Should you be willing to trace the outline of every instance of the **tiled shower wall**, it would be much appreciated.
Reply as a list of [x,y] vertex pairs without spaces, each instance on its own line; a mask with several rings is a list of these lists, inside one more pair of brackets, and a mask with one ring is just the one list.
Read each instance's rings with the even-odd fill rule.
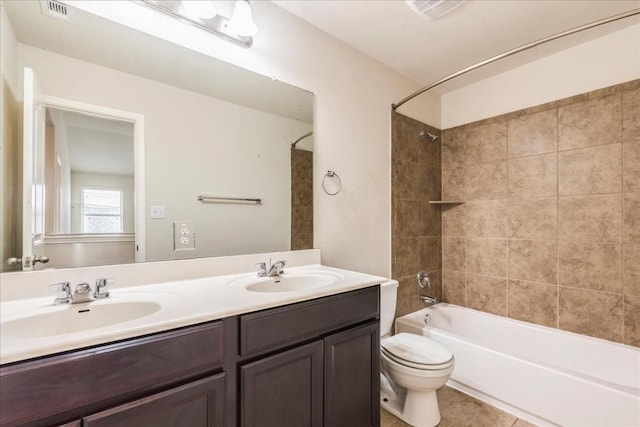
[[291,148],[291,250],[297,250],[313,248],[313,152],[300,149]]
[[[396,315],[400,316],[425,307],[418,297],[422,293],[431,296],[441,297],[441,217],[440,208],[436,205],[429,204],[429,200],[440,200],[441,189],[440,148],[440,130],[394,112],[392,116],[392,277],[400,282]],[[420,270],[428,271],[433,288],[422,290],[418,287],[416,276]],[[430,137],[419,135],[423,130],[439,136],[435,143]]]
[[[444,301],[500,315],[640,347],[640,79],[608,88],[443,131],[442,140],[442,199],[467,201],[462,205],[450,205],[442,209],[442,276]],[[410,253],[408,239],[421,239],[402,226],[401,222],[414,223],[408,203],[421,204],[421,200],[404,200],[412,193],[405,190],[407,177],[398,172],[394,202],[394,225],[401,233],[393,240],[400,242],[393,256],[401,279],[416,268],[398,259]],[[420,158],[415,148],[395,150],[399,152],[400,166]],[[410,132],[406,123],[397,130],[394,122],[394,133]],[[426,160],[415,162],[424,168]],[[437,239],[434,227],[428,231]]]

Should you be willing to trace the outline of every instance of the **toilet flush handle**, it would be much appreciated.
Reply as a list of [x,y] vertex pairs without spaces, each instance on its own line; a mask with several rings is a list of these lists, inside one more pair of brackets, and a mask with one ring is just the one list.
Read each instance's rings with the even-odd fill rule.
[[429,289],[431,288],[431,282],[428,273],[425,272],[425,270],[421,270],[417,275],[417,278],[418,284],[421,288],[425,288],[425,287]]

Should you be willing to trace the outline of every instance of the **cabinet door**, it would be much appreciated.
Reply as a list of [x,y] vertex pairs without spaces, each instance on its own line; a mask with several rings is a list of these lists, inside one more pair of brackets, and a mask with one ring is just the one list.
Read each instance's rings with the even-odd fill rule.
[[316,341],[242,366],[240,377],[241,399],[241,426],[248,427],[322,427],[322,410],[323,386],[322,382],[323,364],[322,341]]
[[325,425],[333,427],[363,427],[378,426],[380,422],[379,401],[379,325],[377,321],[363,326],[348,330],[325,338],[324,348],[325,354],[325,393],[324,397],[325,419]]
[[216,427],[223,426],[224,418],[224,374],[219,374],[159,393],[88,416],[83,419],[83,427],[129,426],[144,427],[174,427],[178,426],[201,427]]

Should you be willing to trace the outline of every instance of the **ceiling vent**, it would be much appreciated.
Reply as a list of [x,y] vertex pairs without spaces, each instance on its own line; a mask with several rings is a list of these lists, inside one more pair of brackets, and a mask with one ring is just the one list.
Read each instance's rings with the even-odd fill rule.
[[70,7],[62,2],[54,0],[42,0],[40,1],[43,14],[47,16],[66,21],[68,22],[71,21],[70,12]]
[[413,10],[420,15],[428,19],[434,20],[440,18],[461,5],[465,0],[406,0],[406,2],[411,8]]

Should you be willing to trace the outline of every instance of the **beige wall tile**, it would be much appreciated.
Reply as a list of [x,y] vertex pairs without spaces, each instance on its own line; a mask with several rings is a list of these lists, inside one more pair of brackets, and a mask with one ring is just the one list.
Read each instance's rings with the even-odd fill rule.
[[640,137],[640,89],[636,89],[634,90],[623,92],[623,121],[622,125],[623,129],[623,141],[629,141]]
[[508,265],[508,278],[515,279],[557,284],[557,241],[549,241],[516,240],[509,240]]
[[405,237],[416,236],[418,235],[419,213],[419,202],[412,200],[401,200],[395,200],[394,207],[395,218],[394,222],[395,232],[398,237]]
[[442,220],[443,236],[465,236],[466,208],[465,205],[450,205],[448,206],[442,206]]
[[393,111],[392,116],[392,157],[406,159],[415,159],[417,162],[417,154],[423,142],[419,134],[421,128],[423,124],[415,120]]
[[522,239],[541,239],[548,240],[555,239],[557,235],[557,198],[553,198],[509,200],[508,213],[508,237]]
[[466,158],[466,128],[461,127],[451,129],[442,131],[441,155],[442,161],[441,168],[451,170],[463,166]]
[[396,317],[400,317],[424,308],[424,305],[419,297],[420,293],[419,287],[417,286],[415,274],[398,279],[399,283],[396,308]]
[[439,237],[418,237],[420,264],[420,268],[414,272],[417,273],[421,270],[431,271],[440,270],[442,269],[442,239]]
[[557,195],[557,153],[514,158],[508,159],[508,194],[510,198],[516,198],[554,196]]
[[557,323],[557,286],[523,281],[509,280],[508,285],[508,316],[512,318],[537,324],[550,327],[556,327]]
[[443,237],[442,243],[442,268],[448,270],[465,271],[466,267],[465,242],[465,238],[449,237]]
[[621,142],[622,124],[622,98],[620,94],[616,94],[605,97],[593,99],[560,107],[558,111],[558,149],[563,150]]
[[483,199],[497,199],[506,197],[506,176],[507,170],[506,165],[506,161],[498,161],[479,164],[468,164],[465,168],[465,188],[466,200]]
[[467,133],[465,162],[473,164],[482,163],[506,159],[507,147],[507,131],[506,120],[492,123],[475,125],[469,127]]
[[403,237],[394,240],[393,252],[394,260],[392,273],[394,278],[397,278],[415,274],[420,270],[420,252],[417,238],[413,237]]
[[584,288],[618,293],[622,293],[622,246],[618,244],[611,244],[559,241],[558,245],[559,261],[559,284],[564,286]]
[[419,202],[418,223],[418,236],[442,236],[441,211],[440,206],[431,204],[426,201]]
[[625,296],[632,296],[640,298],[640,244],[633,244],[625,243],[623,246],[623,253],[624,257],[623,266],[623,292]]
[[625,296],[624,299],[624,343],[631,346],[640,347],[640,296]]
[[636,193],[625,193],[623,198],[624,210],[624,241],[629,242],[640,242],[640,192]]
[[624,142],[623,145],[623,190],[629,192],[640,192],[640,138],[639,140]]
[[493,277],[481,276],[469,274],[467,277],[467,301],[468,307],[486,312],[504,316],[506,315],[506,279]]
[[502,277],[506,277],[506,261],[507,245],[505,239],[466,239],[466,262],[467,272],[477,274]]
[[622,342],[623,330],[623,296],[590,290],[559,287],[559,328],[565,330],[618,342]]
[[620,192],[622,181],[622,144],[618,143],[601,146],[567,151],[558,153],[558,179],[559,195],[565,195],[595,194]]
[[501,200],[482,200],[467,202],[465,205],[465,235],[469,237],[486,237],[505,238],[507,234],[507,221],[506,208],[507,202],[505,198]]
[[443,301],[461,306],[466,306],[466,273],[457,271],[442,270]]
[[597,242],[619,242],[621,238],[622,210],[620,193],[609,195],[577,196],[560,196],[558,210],[559,215],[558,236],[560,240],[588,241]]
[[417,194],[413,197],[420,200],[441,200],[441,169],[437,166],[426,166],[421,163],[420,162],[419,181],[417,185]]
[[464,169],[461,167],[449,170],[445,169],[442,170],[442,199],[452,201],[458,200],[459,201],[463,201],[466,199],[465,192]]
[[420,180],[420,174],[418,162],[407,160],[392,161],[392,173],[393,171],[392,182],[393,186],[392,191],[392,196],[394,200],[403,199],[411,199],[415,200],[418,194],[418,188]]
[[509,157],[521,156],[552,152],[556,151],[557,147],[557,109],[549,110],[527,115],[514,119],[508,121],[508,153]]

